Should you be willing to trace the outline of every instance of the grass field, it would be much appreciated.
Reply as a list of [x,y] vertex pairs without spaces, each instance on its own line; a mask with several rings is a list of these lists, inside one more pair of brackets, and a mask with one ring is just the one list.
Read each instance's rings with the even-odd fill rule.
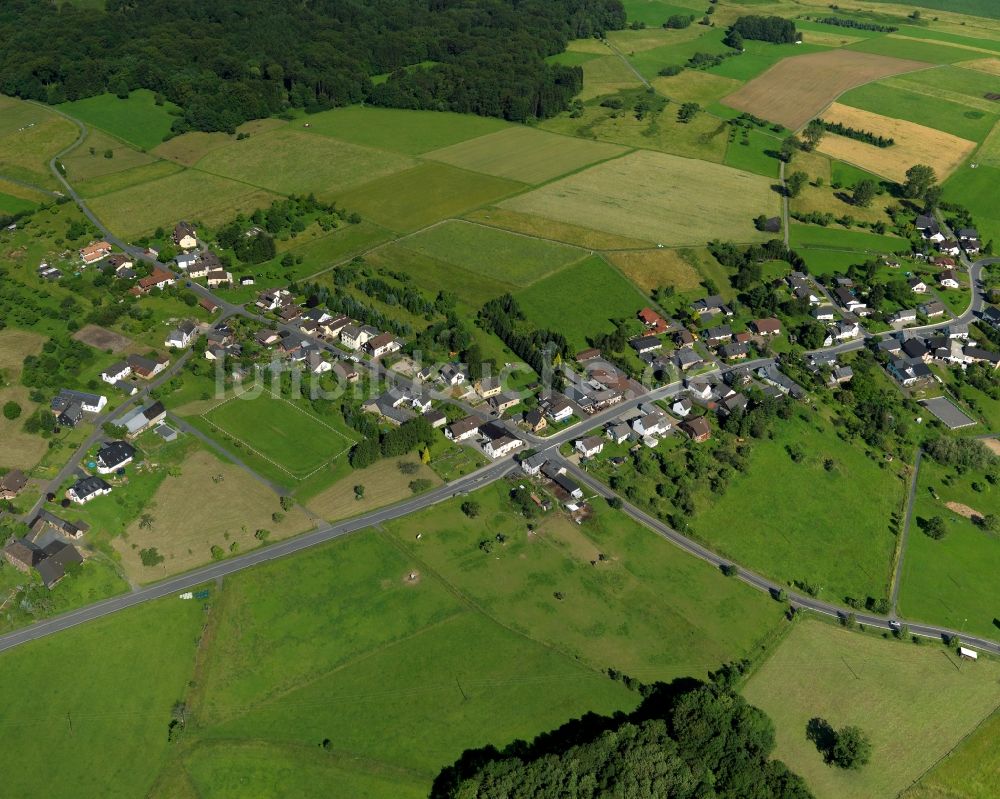
[[[900,594],[900,611],[905,617],[929,622],[993,638],[997,638],[1000,609],[995,588],[995,576],[1000,565],[1000,537],[983,531],[968,519],[945,506],[950,502],[963,504],[982,514],[1000,514],[1000,489],[989,484],[981,474],[971,473],[961,476],[925,457],[921,464],[914,511],[914,521],[909,534]],[[946,522],[947,536],[936,542],[920,531],[919,522],[938,515]],[[973,480],[983,488],[978,493],[970,487]]]
[[698,269],[698,258],[696,251],[688,249],[657,249],[655,250],[617,252],[608,254],[608,260],[635,283],[643,291],[648,293],[661,286],[674,286],[679,293],[698,289],[703,276]]
[[992,114],[997,114],[997,103],[985,98],[985,94],[992,92],[996,89],[996,78],[978,71],[954,66],[942,66],[935,69],[903,75],[881,81],[883,85],[904,88],[933,97],[952,101]]
[[982,144],[982,145],[975,155],[975,161],[980,164],[996,168],[1000,166],[1000,122],[998,122]]
[[969,50],[940,43],[890,34],[886,36],[871,38],[849,45],[847,49],[851,51],[862,52],[900,59],[910,59],[931,64],[945,64],[959,62],[969,58]]
[[653,247],[651,242],[603,232],[567,223],[561,223],[531,215],[494,207],[474,211],[464,215],[467,220],[526,235],[549,239],[587,249],[598,250],[631,249]]
[[[670,41],[666,44],[648,49],[638,49],[634,51],[624,46],[620,48],[624,53],[633,67],[648,80],[655,78],[661,68],[667,66],[682,65],[697,52],[716,54],[726,53],[729,49],[723,42],[724,32],[719,28],[709,29],[700,26],[692,26],[685,30],[670,33],[667,37]],[[642,37],[646,32],[640,31],[637,36]]]
[[953,66],[973,70],[995,76],[1000,75],[1000,58],[980,58],[965,62],[959,62]]
[[[183,167],[173,162],[165,160],[157,160],[142,166],[137,166],[119,171],[115,171],[87,179],[73,182],[74,188],[83,196],[89,198],[118,191],[173,175],[183,171]],[[72,154],[90,168],[89,162],[83,161],[78,149]],[[71,178],[76,173],[69,173]],[[67,166],[68,171],[73,167]]]
[[798,57],[809,54],[829,52],[829,48],[810,41],[799,44],[775,44],[757,41],[746,41],[744,45],[745,52],[738,57],[726,59],[720,64],[709,69],[715,74],[743,81],[749,81],[759,76],[783,60],[792,57]]
[[736,90],[741,85],[739,81],[714,74],[706,71],[686,69],[676,76],[658,76],[651,81],[658,92],[678,103],[689,102],[697,102],[702,105],[715,101]]
[[12,421],[0,414],[0,441],[4,441],[0,453],[0,467],[30,469],[37,463],[47,449],[47,441],[37,434],[29,434],[23,431],[24,422],[34,411],[37,406],[29,400],[29,390],[19,383],[24,358],[28,355],[38,354],[46,338],[34,332],[8,328],[0,331],[0,406],[10,401],[15,401],[23,407],[21,417]]
[[940,130],[962,138],[979,142],[985,138],[1000,113],[1000,104],[993,114],[944,99],[896,85],[892,86],[875,83],[846,92],[839,100],[841,104],[851,106],[899,120],[904,120]]
[[516,297],[528,319],[540,327],[560,332],[578,349],[586,348],[588,336],[615,330],[610,320],[624,318],[632,319],[647,301],[634,285],[606,262],[601,256],[593,256],[582,262],[536,282],[529,288],[518,293]]
[[626,17],[629,22],[641,22],[651,27],[660,27],[670,15],[678,14],[690,15],[694,13],[690,5],[667,2],[663,0],[625,0],[624,5],[626,13]]
[[[691,528],[716,551],[782,581],[804,580],[819,589],[819,597],[841,603],[847,595],[859,599],[887,597],[895,539],[890,529],[890,516],[901,509],[905,484],[893,469],[882,469],[859,448],[840,439],[831,424],[812,412],[807,423],[798,416],[776,425],[774,439],[755,442],[746,473],[734,477],[726,493],[699,506]],[[799,464],[794,463],[785,448],[792,443],[800,444],[808,454]],[[776,502],[773,487],[782,485],[781,500]],[[834,461],[831,471],[824,468],[826,458]]]
[[[818,799],[866,799],[896,796],[955,745],[1000,703],[1000,664],[987,659],[975,664],[962,663],[955,654],[934,646],[918,646],[840,630],[826,623],[808,618],[796,626],[771,657],[752,677],[743,691],[748,701],[764,710],[775,723],[777,745],[774,755],[803,777]],[[872,762],[857,772],[827,766],[815,745],[806,738],[806,723],[819,716],[836,728],[855,723],[867,733],[873,742]]]
[[[76,185],[81,181],[152,164],[157,160],[152,156],[127,145],[111,136],[96,129],[88,129],[88,134],[83,143],[61,159],[66,171],[66,177]],[[112,154],[111,159],[105,156],[109,150]]]
[[[410,456],[409,457],[384,459],[366,468],[352,471],[350,480],[342,480],[309,499],[307,503],[309,509],[327,521],[333,521],[369,512],[373,510],[411,497],[413,493],[409,487],[411,480],[428,479],[433,486],[441,485],[442,481],[432,469]],[[417,467],[416,471],[406,474],[398,467],[401,462],[410,463]],[[357,500],[354,490],[355,485],[363,485],[365,489],[363,499]]]
[[767,179],[723,166],[651,152],[638,152],[591,168],[502,203],[502,207],[623,235],[674,245],[702,245],[723,230],[735,241],[756,241],[766,237],[754,229],[752,221],[758,214],[777,215],[779,200]]
[[831,189],[828,181],[826,186],[818,187],[810,184],[805,187],[798,196],[790,201],[790,211],[797,213],[808,213],[813,212],[833,214],[835,219],[847,214],[857,221],[875,222],[882,221],[888,225],[892,222],[885,210],[892,202],[892,197],[887,194],[875,198],[870,206],[866,208],[854,205],[851,199],[850,189]]
[[446,218],[456,216],[469,209],[484,205],[509,195],[526,187],[522,183],[456,168],[443,163],[424,163],[412,169],[370,182],[337,198],[341,205],[366,217],[385,227],[401,233],[410,232]]
[[923,68],[926,64],[840,49],[808,54],[784,59],[760,76],[722,100],[726,105],[784,125],[794,130],[802,126],[821,111],[833,100],[848,89],[882,77]]
[[954,173],[944,185],[944,196],[946,200],[961,203],[971,210],[976,220],[980,234],[984,241],[994,240],[1000,244],[1000,212],[996,200],[996,188],[1000,183],[1000,167],[981,166],[973,170],[965,166]]
[[565,137],[528,127],[513,127],[429,153],[427,157],[459,167],[525,183],[539,184],[569,172],[575,171],[596,162],[616,157],[626,152],[624,148],[612,144]]
[[308,125],[310,132],[330,136],[359,145],[363,145],[413,155],[424,153],[507,128],[510,124],[495,118],[445,112],[402,110],[355,105],[305,116],[291,124],[297,127]]
[[930,772],[922,778],[918,784],[902,795],[904,799],[991,799],[996,794],[996,775],[1000,770],[1000,749],[996,745],[1000,730],[1000,710],[997,711]]
[[854,139],[829,133],[820,141],[819,150],[832,158],[853,164],[868,171],[900,182],[904,182],[906,170],[915,164],[928,164],[934,168],[938,177],[945,180],[976,148],[976,142],[925,126],[836,103],[823,113],[823,119],[858,129],[871,131],[895,139],[895,144],[887,148],[879,148]]
[[152,151],[154,155],[185,166],[193,166],[211,151],[225,147],[235,142],[239,133],[254,136],[273,130],[287,128],[289,123],[273,118],[267,118],[258,120],[252,120],[237,127],[235,135],[218,132],[210,133],[197,131],[183,134],[172,138],[162,143]]
[[908,241],[896,236],[882,235],[860,231],[842,229],[836,226],[826,227],[793,223],[790,230],[792,247],[842,249],[874,254],[889,254],[906,247]]
[[358,185],[415,166],[416,162],[408,156],[353,144],[288,128],[278,128],[208,152],[195,166],[200,170],[262,188],[285,194],[314,192],[319,196],[330,198]]
[[248,213],[258,208],[268,206],[276,196],[269,192],[241,183],[194,170],[187,170],[151,181],[135,184],[125,188],[95,197],[88,205],[104,223],[124,237],[134,237],[154,231],[157,227],[173,225],[179,219],[191,219],[210,226],[229,221],[240,212]]
[[[268,529],[270,542],[309,529],[312,523],[301,509],[291,508],[280,522],[272,520],[272,514],[280,509],[277,495],[241,468],[221,461],[207,450],[197,450],[182,461],[175,473],[168,474],[153,495],[148,511],[153,518],[151,525],[144,527],[135,521],[127,530],[125,536],[114,541],[128,575],[137,582],[149,582],[202,565],[211,560],[211,546],[220,546],[227,554],[254,548],[262,543],[254,536],[258,529]],[[140,562],[139,551],[154,546],[166,560],[155,567],[146,567]],[[192,497],[198,497],[198,523],[192,524]]]
[[875,3],[889,3],[899,6],[914,6],[959,14],[967,14],[996,19],[1000,19],[1000,11],[992,0],[871,0]]
[[304,410],[300,406],[264,390],[255,396],[240,395],[231,397],[201,415],[207,422],[222,433],[240,441],[248,448],[296,480],[305,479],[332,461],[344,455],[354,442],[353,436]]
[[0,213],[5,213],[14,214],[29,210],[36,207],[37,203],[28,199],[3,192],[0,192]]
[[[400,246],[504,283],[525,286],[584,257],[587,253],[580,249],[512,233],[468,222],[450,221],[424,231],[400,241]],[[454,283],[453,279],[440,284],[447,287]]]
[[[578,97],[585,101],[593,98],[616,93],[624,89],[636,88],[642,85],[638,78],[627,65],[616,55],[606,55],[586,61],[582,66],[584,77],[584,86]],[[606,54],[609,50],[602,45],[603,50]]]
[[170,112],[178,109],[169,101],[158,107],[154,101],[154,92],[144,89],[139,89],[132,92],[127,100],[108,93],[61,104],[58,108],[67,114],[95,127],[100,128],[125,141],[145,150],[155,148],[170,132],[173,116]]
[[78,134],[76,126],[68,120],[43,106],[0,95],[0,174],[14,179],[28,182],[46,188],[55,188],[57,184],[48,167],[49,159],[75,141]]
[[773,136],[757,130],[753,130],[749,133],[748,144],[744,144],[741,135],[737,134],[736,138],[728,144],[724,161],[725,165],[770,178],[777,178],[779,174],[779,161],[775,156],[780,146],[780,141]]

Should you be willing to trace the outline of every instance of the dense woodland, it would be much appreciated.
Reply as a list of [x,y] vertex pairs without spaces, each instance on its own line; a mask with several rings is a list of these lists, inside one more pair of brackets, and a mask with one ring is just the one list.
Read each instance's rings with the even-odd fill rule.
[[[181,107],[173,130],[231,131],[243,121],[279,113],[290,107],[317,110],[364,101],[386,106],[457,111],[520,121],[551,116],[565,109],[583,83],[580,68],[546,64],[543,58],[563,51],[568,40],[625,26],[625,14],[620,0],[314,0],[307,3],[289,0],[106,0],[106,11],[78,8],[66,3],[8,0],[0,5],[0,93],[54,103],[110,92],[123,96],[138,87],[152,90]],[[370,78],[389,73],[389,79],[376,86]]]

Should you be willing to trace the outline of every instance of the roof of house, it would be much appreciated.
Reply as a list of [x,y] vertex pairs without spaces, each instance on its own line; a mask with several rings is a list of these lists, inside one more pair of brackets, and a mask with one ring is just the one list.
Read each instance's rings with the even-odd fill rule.
[[449,429],[455,438],[473,431],[479,430],[482,425],[482,420],[478,417],[472,416],[468,416],[451,424]]
[[98,451],[97,456],[99,462],[103,464],[105,468],[114,468],[119,464],[133,458],[136,452],[135,448],[126,442],[122,441],[113,441],[106,444]]
[[40,549],[24,539],[14,539],[4,547],[3,552],[11,559],[30,567],[34,567],[43,559],[44,555]]
[[710,427],[707,421],[704,417],[699,416],[682,422],[681,426],[687,433],[693,437],[699,437],[710,434]]
[[544,421],[544,414],[537,408],[535,408],[524,412],[523,419],[525,423],[533,427]]
[[109,375],[107,376],[117,375],[131,368],[127,362],[123,360],[120,360],[108,366],[102,371],[102,375]]
[[76,481],[70,488],[77,496],[82,498],[110,488],[109,484],[101,478],[96,476],[86,476]]
[[61,389],[58,395],[53,399],[50,407],[54,411],[58,411],[63,410],[74,404],[79,405],[88,405],[92,406],[100,404],[102,396],[95,394],[68,389]]
[[73,545],[60,541],[54,541],[45,547],[43,553],[45,557],[36,565],[36,569],[46,586],[50,588],[65,575],[66,569],[69,565],[82,563],[83,559],[80,553]]
[[631,340],[629,343],[633,348],[640,351],[654,349],[662,347],[662,342],[657,336],[644,336]]
[[775,318],[765,318],[761,319],[753,320],[753,324],[759,333],[778,333],[781,329],[781,321]]
[[712,340],[732,337],[732,329],[728,324],[707,329],[704,334],[707,339]]
[[578,442],[584,450],[590,450],[603,447],[604,443],[603,439],[598,436],[589,436],[578,441]]
[[0,490],[18,492],[24,488],[29,478],[19,469],[13,469],[0,477]]
[[377,349],[386,346],[394,341],[394,336],[389,332],[385,332],[369,340],[368,345],[371,349]]

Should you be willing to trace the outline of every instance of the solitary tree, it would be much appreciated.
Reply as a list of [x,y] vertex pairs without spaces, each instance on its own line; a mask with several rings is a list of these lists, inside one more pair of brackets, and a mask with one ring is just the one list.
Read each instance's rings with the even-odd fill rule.
[[850,769],[859,769],[870,761],[872,746],[870,741],[866,734],[857,726],[847,726],[837,731],[835,741],[830,756],[833,763],[841,768]]
[[793,198],[799,196],[802,190],[808,182],[808,176],[805,172],[797,171],[791,174],[786,180],[786,187],[788,196]]
[[818,119],[814,119],[808,123],[803,132],[803,148],[810,151],[817,147],[825,133],[825,129],[822,123]]
[[875,182],[869,179],[863,179],[855,185],[853,193],[853,203],[860,207],[869,207],[875,197],[877,190]]
[[933,516],[926,521],[923,527],[923,532],[934,540],[940,540],[945,536],[946,532],[944,521],[940,516]]
[[3,407],[3,416],[9,420],[17,419],[22,414],[22,408],[16,401],[7,401]]
[[911,199],[924,199],[929,189],[936,184],[937,178],[933,167],[921,164],[917,164],[906,171],[906,180],[901,188],[904,196]]

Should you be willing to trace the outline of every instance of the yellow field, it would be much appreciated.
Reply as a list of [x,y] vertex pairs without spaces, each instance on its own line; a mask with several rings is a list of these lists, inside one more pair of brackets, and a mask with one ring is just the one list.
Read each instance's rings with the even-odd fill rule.
[[892,224],[884,209],[893,202],[893,198],[887,194],[880,197],[876,197],[868,208],[856,206],[850,203],[850,190],[832,190],[827,179],[827,185],[821,188],[810,185],[805,186],[798,197],[790,199],[790,211],[797,213],[830,213],[837,217],[849,215],[860,221],[871,222],[881,221]]
[[[239,467],[222,462],[204,450],[197,450],[182,462],[179,476],[166,476],[146,510],[153,518],[152,527],[143,529],[137,520],[126,532],[126,537],[115,539],[114,545],[130,578],[140,582],[149,582],[210,562],[212,545],[220,546],[229,554],[231,545],[237,542],[239,551],[245,551],[259,545],[254,533],[259,529],[269,529],[271,542],[304,531],[313,526],[309,518],[299,507],[288,510],[280,523],[273,522],[271,514],[280,510],[278,496]],[[141,563],[139,551],[153,546],[166,559],[156,567],[146,567]]]
[[849,89],[888,76],[927,68],[927,63],[847,50],[830,50],[786,58],[724,99],[725,104],[736,109],[749,112],[768,120],[778,122],[793,130],[798,129],[819,113],[833,100]]
[[[172,138],[153,149],[152,153],[157,156],[187,166],[192,166],[211,151],[224,147],[236,139],[235,135],[220,133],[191,132]],[[237,128],[237,133],[257,134],[285,126],[288,124],[275,118],[249,121]]]
[[[658,92],[678,103],[695,102],[706,105],[738,89],[741,84],[738,80],[698,70],[685,70],[678,75],[653,78],[652,83]],[[667,109],[676,115],[676,109]]]
[[895,144],[890,148],[880,148],[852,139],[828,133],[820,143],[819,150],[831,157],[853,164],[876,174],[901,182],[908,168],[918,163],[933,166],[941,180],[951,174],[976,148],[976,143],[947,133],[913,123],[834,103],[823,115],[823,119],[894,138]]
[[650,292],[659,287],[669,285],[675,287],[679,293],[695,289],[700,285],[701,275],[695,266],[694,253],[690,250],[664,248],[644,251],[615,252],[607,254],[607,259],[645,292]]
[[[109,135],[92,128],[88,128],[88,135],[82,144],[62,158],[67,178],[74,183],[84,180],[154,163],[157,159],[153,156],[130,147]],[[104,152],[110,150],[114,153],[112,158],[105,158]]]
[[590,60],[583,64],[584,85],[579,97],[583,101],[604,95],[616,93],[623,89],[635,88],[642,85],[639,79],[617,55],[609,55],[604,57]]
[[626,29],[619,31],[608,31],[606,35],[609,42],[625,54],[629,54],[690,41],[701,37],[706,30],[698,25],[692,25],[687,28],[681,29],[667,29],[660,27],[650,27],[639,30]]
[[962,62],[957,62],[954,66],[972,69],[989,74],[1000,76],[1000,58],[993,57],[991,58],[978,59]]
[[[415,479],[428,479],[433,486],[442,485],[442,480],[429,467],[419,462],[412,456],[384,459],[369,467],[355,471],[307,502],[309,509],[329,522],[361,514],[403,500],[413,495],[408,484]],[[401,461],[407,461],[418,465],[418,470],[411,474],[404,474],[396,465]],[[366,489],[362,500],[355,499],[354,485],[363,485]]]
[[14,401],[21,405],[22,413],[17,420],[9,420],[0,413],[0,466],[28,470],[35,466],[47,449],[47,441],[40,436],[27,434],[23,430],[24,422],[38,407],[28,399],[29,390],[18,383],[24,358],[28,355],[39,353],[46,337],[32,332],[12,329],[0,330],[0,407],[8,401]]
[[512,127],[428,153],[425,157],[466,169],[527,183],[538,184],[598,161],[615,157],[626,152],[625,148],[617,145],[567,137],[527,127]]
[[764,240],[767,236],[755,230],[752,221],[758,214],[777,215],[780,205],[778,196],[768,179],[720,165],[648,151],[640,151],[596,166],[502,203],[501,207],[636,238],[642,238],[669,245],[702,245],[725,229],[728,238],[743,242]]
[[833,47],[842,47],[857,42],[862,41],[864,37],[854,36],[834,32],[804,31],[803,38],[805,43]]
[[42,203],[50,200],[53,198],[46,194],[0,178],[0,193],[38,203]]
[[91,208],[102,221],[118,233],[129,238],[152,232],[159,226],[173,225],[178,219],[191,219],[211,226],[231,220],[239,212],[251,212],[258,208],[269,206],[277,195],[244,184],[201,172],[187,170],[170,176],[99,196],[89,202]]
[[567,223],[558,222],[501,208],[492,207],[474,211],[464,216],[468,220],[518,233],[549,239],[593,250],[608,250],[653,247],[651,242],[590,229]]

